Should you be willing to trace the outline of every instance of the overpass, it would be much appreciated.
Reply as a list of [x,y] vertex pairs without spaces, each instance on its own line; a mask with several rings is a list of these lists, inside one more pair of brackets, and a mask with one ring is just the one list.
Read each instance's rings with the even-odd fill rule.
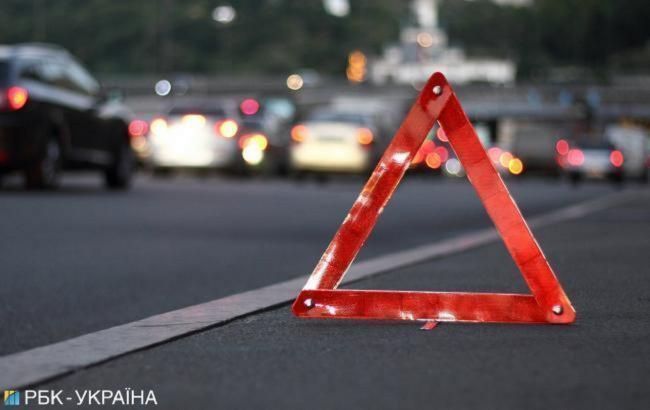
[[[511,86],[501,86],[485,84],[471,84],[454,87],[470,116],[475,120],[490,121],[506,118],[558,121],[576,120],[587,117],[596,121],[611,122],[625,119],[650,124],[650,86],[583,84],[519,84]],[[368,84],[356,85],[327,78],[297,91],[287,89],[284,77],[272,76],[238,77],[183,75],[172,77],[172,84],[182,92],[159,98],[154,92],[154,84],[161,78],[153,76],[124,76],[104,78],[102,82],[108,89],[119,89],[136,112],[146,112],[157,111],[166,106],[175,98],[190,98],[194,96],[257,95],[282,95],[293,99],[297,105],[305,108],[329,103],[334,97],[349,97],[375,99],[407,104],[418,93],[415,87],[395,85],[373,86]]]

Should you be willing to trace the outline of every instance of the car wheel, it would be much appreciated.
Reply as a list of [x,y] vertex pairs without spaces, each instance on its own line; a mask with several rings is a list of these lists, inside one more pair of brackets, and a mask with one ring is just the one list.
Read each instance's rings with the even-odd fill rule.
[[624,185],[625,181],[624,175],[622,174],[614,174],[610,176],[610,179],[613,184],[618,187],[622,187]]
[[112,164],[105,171],[105,184],[108,189],[129,189],[135,168],[135,160],[133,152],[130,146],[126,143],[122,143],[115,153]]
[[58,187],[60,183],[60,179],[62,164],[62,153],[61,146],[56,138],[51,137],[47,139],[42,156],[25,170],[25,186],[29,189],[54,189]]
[[580,174],[576,173],[570,173],[568,177],[571,184],[572,185],[576,187],[579,186],[582,180],[582,176]]

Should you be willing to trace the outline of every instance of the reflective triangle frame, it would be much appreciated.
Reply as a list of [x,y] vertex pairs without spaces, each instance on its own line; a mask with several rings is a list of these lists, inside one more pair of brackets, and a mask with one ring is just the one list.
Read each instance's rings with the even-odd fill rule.
[[[504,183],[478,138],[457,97],[443,75],[435,72],[431,77],[419,95],[339,229],[292,306],[293,314],[302,318],[373,319],[448,322],[548,323],[567,324],[575,321],[575,311]],[[529,287],[531,294],[451,292],[390,291],[337,289],[346,272],[373,229],[379,216],[409,167],[413,158],[437,120],[442,128],[506,247]]]

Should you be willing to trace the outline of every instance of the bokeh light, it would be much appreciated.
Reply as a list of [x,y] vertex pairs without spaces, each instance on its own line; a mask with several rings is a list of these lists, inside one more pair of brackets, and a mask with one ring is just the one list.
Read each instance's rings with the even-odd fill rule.
[[302,77],[298,74],[292,74],[287,77],[286,83],[287,87],[292,90],[298,90],[302,88],[304,84],[304,81]]

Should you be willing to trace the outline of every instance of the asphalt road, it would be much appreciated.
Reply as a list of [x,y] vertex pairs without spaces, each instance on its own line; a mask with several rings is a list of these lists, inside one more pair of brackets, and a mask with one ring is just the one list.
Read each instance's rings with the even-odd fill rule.
[[[130,193],[104,192],[98,179],[83,175],[69,177],[60,191],[43,193],[25,192],[10,184],[0,195],[1,232],[0,323],[13,331],[0,333],[0,355],[16,352],[258,287],[309,274],[359,192],[364,180],[360,178],[339,179],[325,185],[313,182],[299,183],[279,180],[206,178],[200,180],[184,177],[160,181],[141,176]],[[491,224],[467,181],[412,177],[405,180],[380,219],[376,230],[359,256],[358,260],[434,241]],[[535,180],[511,181],[510,188],[525,215],[537,215],[567,204],[616,192],[609,184],[591,184],[575,189],[557,181]]]
[[[650,407],[650,304],[648,279],[650,210],[650,194],[641,199],[562,224],[543,227],[537,235],[579,314],[576,325],[546,325],[441,324],[430,332],[419,331],[416,324],[351,321],[300,320],[292,316],[287,306],[237,320],[229,324],[147,350],[138,352],[45,384],[43,388],[68,391],[76,389],[153,389],[161,408],[274,409],[413,409],[432,408],[455,409],[646,409]],[[355,283],[358,288],[388,289],[525,291],[525,285],[499,242],[481,248]]]

